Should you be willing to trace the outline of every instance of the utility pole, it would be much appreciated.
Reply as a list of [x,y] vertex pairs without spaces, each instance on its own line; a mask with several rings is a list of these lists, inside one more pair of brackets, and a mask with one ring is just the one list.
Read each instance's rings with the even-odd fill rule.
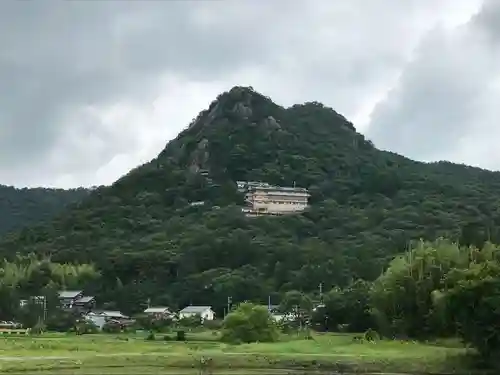
[[302,315],[300,311],[300,309],[298,305],[295,305],[294,307],[296,319],[300,320],[299,321],[299,330],[302,331]]
[[47,316],[47,305],[46,296],[38,296],[33,298],[34,303],[39,307],[35,310],[39,310],[40,304],[42,308],[42,310],[41,314],[39,313],[38,317],[38,323],[36,323],[40,326],[46,322]]
[[47,317],[47,301],[46,296],[43,296],[43,323],[45,324]]
[[323,284],[322,281],[319,285],[319,289],[320,301],[321,305],[323,302]]

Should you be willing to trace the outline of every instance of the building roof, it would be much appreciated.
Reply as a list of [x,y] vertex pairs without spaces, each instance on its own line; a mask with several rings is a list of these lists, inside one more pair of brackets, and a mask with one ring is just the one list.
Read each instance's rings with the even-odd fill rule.
[[75,301],[75,303],[88,303],[95,299],[95,297],[93,296],[84,296]]
[[191,313],[198,314],[203,312],[209,309],[211,309],[211,306],[188,306],[186,307],[179,312],[182,313]]
[[307,194],[308,190],[305,188],[295,187],[291,187],[271,186],[252,186],[253,191],[254,190],[264,190],[278,192],[291,192]]
[[262,304],[264,305],[260,305],[265,308],[270,312],[275,312],[279,310],[280,306],[281,305],[269,305],[265,304],[267,305]]
[[149,307],[143,312],[146,313],[163,313],[170,312],[170,309],[167,307]]
[[59,294],[59,298],[74,298],[78,296],[80,294],[84,292],[82,291],[60,291]]
[[88,316],[100,316],[114,318],[128,318],[128,317],[119,311],[112,311],[107,310],[103,311],[95,311],[88,314]]

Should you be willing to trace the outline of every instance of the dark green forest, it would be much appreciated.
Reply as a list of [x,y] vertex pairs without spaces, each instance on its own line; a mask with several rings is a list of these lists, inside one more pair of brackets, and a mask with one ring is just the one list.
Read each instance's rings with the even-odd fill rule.
[[[480,354],[492,364],[500,365],[498,354],[500,350],[500,247],[487,242],[482,248],[461,246],[448,240],[440,239],[432,242],[416,241],[407,251],[393,259],[385,271],[373,282],[357,280],[345,288],[334,288],[324,295],[324,306],[316,311],[313,316],[315,323],[324,329],[360,332],[373,329],[385,337],[404,339],[409,338],[423,340],[460,337],[465,343],[478,350]],[[311,297],[296,291],[290,291],[285,294],[284,300],[300,306],[307,306]]]
[[[9,234],[0,242],[0,255],[11,260],[19,253],[50,257],[52,262],[93,263],[101,276],[93,288],[100,301],[114,303],[117,308],[140,311],[149,297],[153,304],[181,306],[191,303],[209,304],[222,311],[230,295],[234,301],[282,301],[287,292],[302,293],[318,300],[318,285],[325,290],[362,292],[385,271],[395,256],[408,250],[412,241],[446,238],[463,246],[482,248],[487,242],[500,243],[500,173],[444,162],[430,164],[413,161],[396,154],[379,150],[338,113],[316,102],[284,108],[250,88],[236,87],[222,94],[152,161],[133,170],[111,186],[99,188],[51,221]],[[311,207],[303,214],[295,216],[246,218],[238,207],[244,199],[236,188],[236,180],[264,181],[276,185],[307,187],[311,194]],[[384,318],[387,331],[414,334],[408,327],[385,311],[378,319]],[[205,201],[205,205],[192,207],[189,202]]]
[[21,189],[10,186],[0,185],[0,235],[49,220],[73,203],[82,199],[88,195],[88,190],[82,188],[69,190],[41,188],[23,188]]

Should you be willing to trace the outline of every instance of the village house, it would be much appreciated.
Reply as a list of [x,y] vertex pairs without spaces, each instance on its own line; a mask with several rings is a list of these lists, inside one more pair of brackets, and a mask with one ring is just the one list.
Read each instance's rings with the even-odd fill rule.
[[82,312],[88,312],[95,308],[96,304],[96,298],[92,296],[83,296],[83,297],[75,301],[73,306],[75,310]]
[[81,311],[91,311],[95,307],[96,303],[95,297],[91,296],[84,296],[83,291],[59,291],[59,299],[62,309]]
[[122,323],[124,324],[131,320],[130,317],[123,314],[119,311],[94,311],[96,312],[91,312],[85,315],[85,319],[89,320],[94,324],[101,330],[103,326],[107,323],[111,322]]
[[83,297],[83,291],[60,291],[58,295],[59,295],[59,301],[60,303],[62,308],[69,309],[73,307],[75,301]]
[[281,322],[285,320],[289,320],[291,314],[287,314],[280,311],[280,306],[278,305],[265,305],[262,307],[265,307],[269,312],[269,313],[273,319],[277,322]]
[[45,300],[45,296],[32,296],[28,298],[30,299],[21,299],[19,303],[20,307],[23,307],[28,306],[29,303],[40,304],[38,305],[43,305]]
[[202,321],[209,320],[214,320],[215,318],[215,314],[211,307],[212,306],[192,306],[192,305],[186,307],[179,312],[179,317],[180,319],[193,317],[199,315]]
[[155,319],[165,319],[172,318],[174,317],[174,313],[167,307],[148,307],[145,311],[144,309],[144,314],[145,314],[154,318]]

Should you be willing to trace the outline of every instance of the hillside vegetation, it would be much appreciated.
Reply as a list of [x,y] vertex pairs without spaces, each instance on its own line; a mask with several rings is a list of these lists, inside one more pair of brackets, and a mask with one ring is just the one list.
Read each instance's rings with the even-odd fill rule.
[[88,195],[88,191],[84,189],[73,189],[69,190],[41,188],[28,188],[20,189],[9,186],[0,185],[0,235],[12,231],[37,224],[52,218],[57,214],[61,212],[69,205],[84,198]]
[[[114,301],[119,307],[139,309],[149,297],[153,304],[210,304],[221,311],[230,295],[234,301],[275,299],[288,290],[316,291],[321,282],[325,290],[335,286],[345,287],[358,278],[375,280],[395,254],[405,250],[410,240],[445,237],[481,247],[488,238],[499,243],[500,205],[500,174],[449,163],[423,164],[392,153],[378,150],[343,117],[331,109],[315,102],[283,108],[250,88],[236,87],[221,95],[152,161],[133,170],[110,187],[98,188],[87,198],[45,225],[24,229],[5,238],[0,244],[0,255],[11,258],[18,252],[51,255],[52,261],[94,263],[102,274],[100,290],[96,291],[102,300]],[[236,190],[236,180],[258,180],[280,185],[308,187],[311,193],[311,209],[303,215],[284,217],[245,218],[237,206],[244,199]],[[206,201],[204,206],[190,207],[189,202]]]

